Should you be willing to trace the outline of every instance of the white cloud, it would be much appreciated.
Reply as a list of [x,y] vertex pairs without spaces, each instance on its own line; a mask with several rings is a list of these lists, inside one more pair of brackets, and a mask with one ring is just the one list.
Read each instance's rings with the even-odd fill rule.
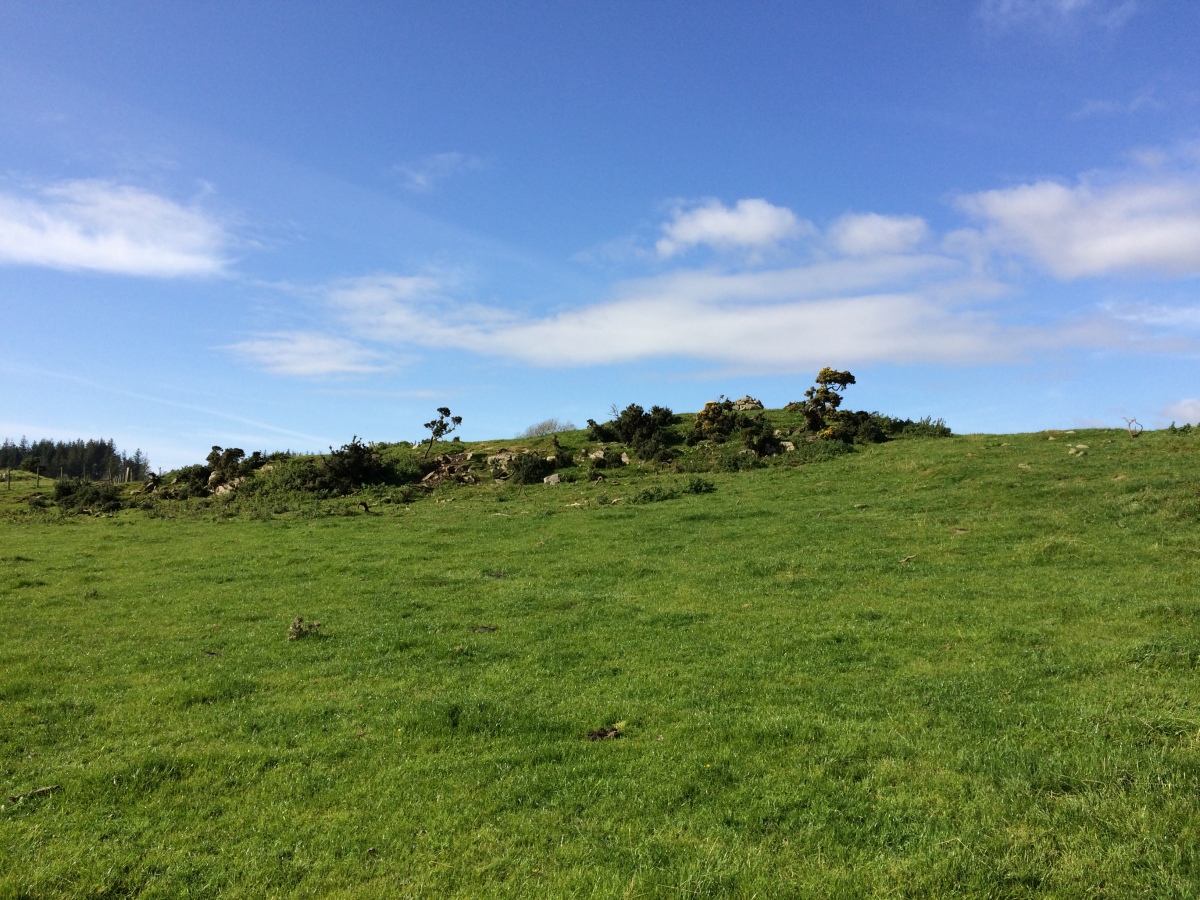
[[661,257],[670,257],[696,246],[706,245],[715,249],[741,249],[759,252],[773,248],[783,241],[806,235],[815,234],[816,230],[811,223],[799,220],[790,209],[775,206],[763,199],[741,199],[731,209],[715,200],[687,209],[677,210],[671,220],[663,225],[663,236],[657,241],[656,250]]
[[411,165],[396,165],[393,169],[402,176],[404,186],[410,190],[423,193],[432,190],[437,183],[453,175],[482,169],[485,165],[483,160],[478,157],[459,152],[449,152],[430,155]]
[[277,332],[224,347],[253,364],[275,374],[295,376],[314,377],[344,374],[359,374],[380,371],[386,367],[376,363],[380,355],[348,340],[309,332]]
[[1002,291],[995,283],[975,280],[962,262],[936,255],[893,255],[839,260],[757,272],[683,271],[617,284],[608,299],[589,306],[532,317],[490,307],[457,303],[445,297],[444,285],[432,278],[378,275],[330,286],[326,296],[342,325],[365,337],[399,346],[450,348],[550,367],[600,365],[670,357],[691,359],[752,371],[803,370],[822,360],[962,362],[1006,358],[1015,346],[988,317],[971,308]]
[[854,256],[905,253],[913,250],[928,236],[928,226],[922,218],[914,216],[888,216],[869,213],[865,214],[847,214],[835,221],[829,229],[829,235],[836,249],[844,254]]
[[105,181],[87,180],[63,182],[45,187],[29,197],[0,192],[0,263],[156,277],[204,276],[220,273],[226,266],[224,251],[229,241],[220,223],[204,212],[134,187]]
[[1136,272],[1175,276],[1200,274],[1200,179],[1185,175],[1129,181],[1095,187],[1085,181],[1073,187],[1047,181],[959,197],[958,202],[962,209],[984,222],[984,237],[996,248],[1029,256],[1060,278],[1069,279],[1125,272]]
[[1162,411],[1162,418],[1168,419],[1182,423],[1200,424],[1200,399],[1186,398],[1168,406]]

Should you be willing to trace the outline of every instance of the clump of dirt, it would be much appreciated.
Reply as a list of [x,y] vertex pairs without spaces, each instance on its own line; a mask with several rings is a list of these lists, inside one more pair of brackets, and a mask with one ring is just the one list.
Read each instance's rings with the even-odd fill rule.
[[316,635],[321,626],[321,622],[305,622],[302,616],[297,616],[288,628],[288,641],[294,641],[306,637]]

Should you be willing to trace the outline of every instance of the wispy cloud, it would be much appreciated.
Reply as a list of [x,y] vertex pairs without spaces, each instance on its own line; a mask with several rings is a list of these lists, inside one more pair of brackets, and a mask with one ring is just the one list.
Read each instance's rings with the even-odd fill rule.
[[0,263],[162,278],[215,275],[225,270],[228,237],[221,223],[208,213],[136,187],[99,180],[75,180],[48,185],[23,195],[0,191]]
[[1166,105],[1150,91],[1146,91],[1127,101],[1101,100],[1092,99],[1086,102],[1069,116],[1076,120],[1100,116],[1131,115],[1146,111],[1162,111]]
[[1087,178],[1072,186],[1046,181],[959,197],[958,206],[982,222],[985,239],[997,249],[1028,256],[1060,278],[1067,279],[1127,272],[1138,272],[1169,276],[1200,274],[1200,180],[1194,172],[1137,174],[1112,183],[1092,183]]
[[657,253],[663,258],[672,257],[691,248],[703,245],[720,250],[734,249],[761,252],[775,247],[784,241],[817,233],[812,223],[800,220],[790,209],[773,205],[763,199],[741,199],[730,209],[714,199],[690,208],[676,210],[670,221],[663,224],[661,237],[656,244]]
[[980,17],[991,27],[997,30],[1006,30],[1018,27],[1031,27],[1043,30],[1055,30],[1078,24],[1094,25],[1110,31],[1122,27],[1139,9],[1138,0],[983,0],[978,9]]
[[234,353],[253,365],[274,374],[307,377],[371,373],[381,371],[387,367],[379,363],[380,354],[347,339],[311,332],[275,332],[235,343],[221,348]]
[[401,176],[403,185],[411,191],[422,193],[432,190],[437,183],[457,174],[482,170],[485,166],[484,160],[476,156],[459,152],[448,152],[430,155],[412,164],[398,164],[393,169]]

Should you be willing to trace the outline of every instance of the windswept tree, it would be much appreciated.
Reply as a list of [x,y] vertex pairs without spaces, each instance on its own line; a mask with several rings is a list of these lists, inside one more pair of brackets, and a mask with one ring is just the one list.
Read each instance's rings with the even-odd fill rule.
[[826,428],[835,417],[843,399],[841,394],[848,386],[856,383],[854,376],[848,371],[835,370],[829,367],[822,367],[815,380],[815,385],[805,391],[806,402],[802,405],[807,429],[814,432],[819,432]]
[[442,407],[437,409],[438,417],[424,424],[425,428],[430,430],[431,435],[423,458],[427,458],[435,442],[442,439],[457,428],[462,422],[462,416],[452,416],[450,408]]

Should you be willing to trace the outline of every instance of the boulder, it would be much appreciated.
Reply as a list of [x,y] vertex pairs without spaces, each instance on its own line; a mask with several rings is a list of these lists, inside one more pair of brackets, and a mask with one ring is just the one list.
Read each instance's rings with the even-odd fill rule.
[[733,409],[739,411],[760,410],[764,409],[764,405],[758,400],[748,395],[738,400],[734,401],[733,405]]
[[559,474],[555,473],[545,477],[543,480],[543,483],[548,484],[560,484],[560,478]]
[[789,441],[781,441],[780,445],[785,452],[795,451],[795,446],[793,442]]

